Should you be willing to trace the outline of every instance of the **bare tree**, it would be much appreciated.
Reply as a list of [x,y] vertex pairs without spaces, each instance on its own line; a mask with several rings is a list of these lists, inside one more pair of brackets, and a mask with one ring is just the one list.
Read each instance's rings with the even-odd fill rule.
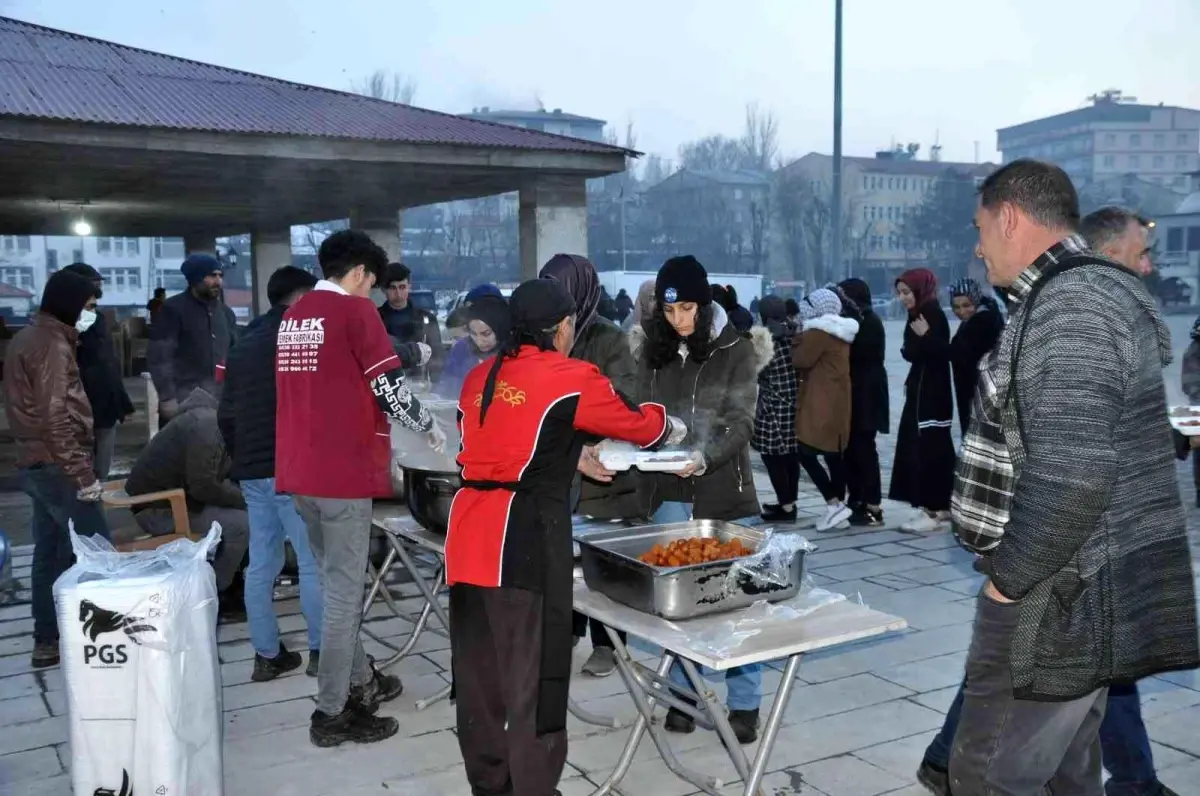
[[757,103],[747,103],[745,125],[742,139],[743,159],[743,167],[764,173],[769,172],[778,155],[778,120],[773,111],[761,109]]
[[743,167],[744,161],[744,152],[741,141],[720,135],[712,135],[681,145],[679,149],[679,159],[682,168],[693,171],[732,171]]
[[[831,274],[829,268],[834,233],[829,198],[808,175],[794,170],[782,169],[776,172],[775,189],[775,206],[778,219],[780,236],[795,278],[803,280],[809,289],[829,281]],[[842,230],[843,249],[851,263],[851,270],[864,259],[868,238],[865,234],[856,238],[853,234],[854,209],[850,208],[843,215]]]
[[408,105],[413,103],[417,89],[417,84],[414,78],[406,76],[399,72],[389,72],[379,68],[364,80],[353,83],[350,89],[355,93],[381,100]]

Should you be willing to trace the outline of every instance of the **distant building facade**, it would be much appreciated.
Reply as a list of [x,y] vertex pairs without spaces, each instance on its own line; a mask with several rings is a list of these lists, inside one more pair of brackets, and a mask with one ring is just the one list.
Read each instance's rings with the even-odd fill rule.
[[466,118],[497,123],[597,142],[604,141],[604,129],[606,124],[604,120],[567,113],[558,108],[548,111],[544,109],[534,110],[504,110],[482,107],[461,115]]
[[1189,174],[1200,168],[1200,110],[1170,106],[1139,104],[1114,89],[1092,96],[1090,106],[997,130],[997,145],[1004,163],[1027,157],[1050,161],[1061,166],[1078,186],[1124,174],[1133,174],[1139,179],[1158,184],[1180,194],[1187,194],[1189,187]]

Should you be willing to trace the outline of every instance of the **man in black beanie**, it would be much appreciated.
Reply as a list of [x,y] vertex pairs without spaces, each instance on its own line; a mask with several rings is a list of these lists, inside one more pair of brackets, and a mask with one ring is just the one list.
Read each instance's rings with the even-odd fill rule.
[[46,284],[39,313],[9,342],[3,372],[6,417],[20,455],[17,464],[23,489],[33,502],[32,531],[34,550],[31,572],[31,599],[34,624],[33,667],[48,667],[59,663],[58,632],[52,589],[53,582],[72,564],[73,555],[67,527],[72,520],[79,535],[110,535],[100,500],[102,489],[93,469],[93,424],[91,407],[81,381],[75,355],[81,326],[94,317],[98,290],[88,278],[65,270],[53,274]]
[[160,414],[163,421],[168,421],[179,412],[179,402],[198,387],[215,396],[220,396],[218,371],[223,370],[228,350],[236,339],[237,330],[236,319],[231,309],[223,303],[221,295],[223,266],[213,254],[198,253],[187,256],[180,268],[188,282],[188,290],[166,300],[151,325],[148,364],[159,399]]

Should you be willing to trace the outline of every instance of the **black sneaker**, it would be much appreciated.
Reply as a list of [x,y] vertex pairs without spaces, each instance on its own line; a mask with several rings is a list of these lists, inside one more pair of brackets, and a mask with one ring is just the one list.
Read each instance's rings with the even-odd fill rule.
[[55,641],[35,641],[31,657],[31,666],[34,668],[46,668],[55,666],[59,664],[59,644],[57,640]]
[[317,677],[319,670],[319,662],[320,650],[310,650],[310,653],[305,674],[310,677]]
[[399,677],[382,673],[377,670],[372,662],[371,667],[373,675],[372,680],[362,686],[351,686],[348,703],[355,705],[366,714],[374,714],[382,703],[393,700],[402,694],[403,686]]
[[765,504],[760,515],[763,520],[769,522],[795,522],[797,517],[797,511],[794,505],[791,510],[784,510],[781,506],[774,504]]
[[338,746],[343,743],[373,743],[382,741],[395,735],[399,728],[398,721],[391,717],[377,717],[366,714],[355,706],[348,703],[341,713],[335,716],[331,716],[320,711],[313,711],[310,727],[310,740],[315,746],[325,748]]
[[729,722],[739,743],[748,745],[758,739],[757,731],[759,723],[759,709],[751,710],[729,710]]
[[884,525],[884,521],[882,509],[871,509],[865,506],[860,506],[854,510],[849,520],[851,526],[864,527],[876,527]]
[[692,717],[674,708],[669,708],[664,721],[664,727],[667,731],[686,734],[691,733],[695,730],[695,722]]
[[937,796],[951,796],[947,770],[934,765],[927,760],[923,760],[917,772],[916,776],[918,783]]
[[274,658],[268,658],[255,653],[254,666],[251,678],[253,682],[263,682],[273,680],[279,676],[297,668],[304,662],[299,653],[288,651],[281,641],[278,652]]

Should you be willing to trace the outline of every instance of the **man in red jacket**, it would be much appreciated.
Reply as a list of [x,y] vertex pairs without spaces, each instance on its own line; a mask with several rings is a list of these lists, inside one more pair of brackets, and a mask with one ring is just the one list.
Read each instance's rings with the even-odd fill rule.
[[594,365],[567,357],[574,343],[574,301],[558,281],[541,279],[523,283],[509,299],[513,328],[508,342],[492,361],[477,366],[465,379],[459,405],[463,486],[452,505],[446,548],[447,579],[450,589],[451,643],[459,741],[472,793],[552,796],[566,759],[566,710],[572,647],[572,548],[570,491],[576,467],[595,467],[595,459],[581,458],[587,436],[631,441],[649,448],[681,440],[687,429],[659,404],[630,405]]
[[335,746],[344,742],[377,742],[397,733],[397,720],[373,716],[380,702],[395,698],[403,690],[399,678],[375,672],[359,640],[362,599],[371,532],[373,497],[391,497],[389,417],[414,431],[429,433],[432,447],[444,445],[445,439],[432,417],[405,385],[399,361],[369,294],[388,263],[385,252],[361,231],[343,230],[324,240],[317,255],[325,278],[286,311],[277,336],[276,489],[291,494],[306,525],[312,550],[323,576],[324,604],[317,702],[310,729],[310,738],[316,746]]

